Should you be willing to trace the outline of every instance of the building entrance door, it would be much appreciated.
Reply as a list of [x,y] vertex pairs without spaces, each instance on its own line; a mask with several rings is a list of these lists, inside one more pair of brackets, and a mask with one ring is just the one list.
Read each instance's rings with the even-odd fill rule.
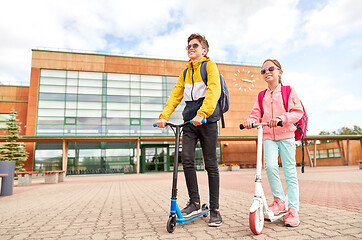
[[169,157],[169,149],[168,145],[143,145],[141,148],[141,157],[142,155],[141,168],[142,172],[163,172],[168,171],[170,170]]

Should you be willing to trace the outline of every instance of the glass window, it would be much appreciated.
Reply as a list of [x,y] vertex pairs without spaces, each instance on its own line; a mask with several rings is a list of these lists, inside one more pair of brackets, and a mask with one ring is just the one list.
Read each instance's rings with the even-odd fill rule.
[[102,118],[86,117],[78,117],[77,119],[77,123],[80,124],[85,124],[94,125],[98,124],[96,125],[101,125],[101,120]]
[[65,116],[68,117],[76,117],[77,115],[77,110],[75,109],[66,109],[65,112]]
[[45,85],[41,85],[39,89],[40,92],[57,93],[64,93],[65,91],[65,86],[57,86]]
[[66,71],[62,70],[55,70],[41,69],[40,74],[41,77],[61,77],[65,78],[66,76]]
[[76,122],[76,118],[72,118],[66,117],[65,120],[65,124],[74,125],[75,125],[77,121]]
[[142,111],[141,113],[141,117],[144,118],[151,118],[158,119],[158,117],[160,114],[160,112],[148,111]]
[[102,93],[102,89],[100,86],[99,88],[93,87],[83,87],[79,86],[78,91],[79,94],[96,94],[101,95]]
[[140,125],[140,119],[131,119],[130,124],[133,125]]
[[102,87],[102,81],[98,80],[83,79],[79,79],[78,86],[93,87]]
[[146,83],[142,82],[141,84],[141,88],[144,89],[149,89],[162,90],[162,84],[154,83]]
[[38,107],[41,108],[64,108],[65,104],[65,102],[63,101],[48,101],[40,100],[39,103]]
[[101,72],[86,72],[80,71],[79,74],[79,79],[102,79],[103,75]]
[[108,95],[107,97],[107,101],[110,102],[128,102],[129,100],[129,96],[116,96]]
[[129,103],[107,103],[107,109],[110,110],[129,110]]
[[111,88],[107,88],[107,94],[110,95],[128,95],[129,93],[129,89],[112,88]]
[[129,82],[119,81],[108,81],[107,83],[107,87],[110,88],[121,88],[128,89],[129,87]]
[[69,101],[77,101],[78,95],[76,94],[66,94],[66,100]]
[[102,95],[98,95],[94,94],[93,95],[87,94],[79,94],[78,97],[78,101],[87,101],[98,102],[102,101]]
[[141,75],[141,82],[149,82],[158,83],[162,83],[162,76],[146,75]]
[[64,116],[64,109],[47,109],[43,108],[45,109],[38,109],[38,116]]
[[6,122],[11,118],[10,114],[0,114],[0,129],[6,129],[7,127]]
[[141,110],[144,111],[142,110],[159,111],[161,113],[163,109],[164,105],[163,107],[163,104],[141,104]]
[[41,169],[45,171],[55,170],[59,170],[61,169],[62,159],[62,150],[57,149],[51,150],[40,150],[40,149],[35,151],[35,155],[34,159],[35,165],[35,169]]
[[125,125],[127,126],[107,126],[107,131],[108,135],[129,135],[130,131],[129,129],[129,125]]
[[76,94],[77,92],[77,87],[75,86],[67,86],[66,91],[67,94],[71,93],[72,94]]
[[318,151],[319,153],[319,158],[327,158],[328,157],[327,154],[327,150],[320,150]]
[[65,99],[65,95],[63,92],[62,94],[56,93],[40,93],[39,96],[39,100],[63,100]]
[[40,80],[40,84],[43,85],[65,85],[66,83],[66,79],[64,78],[45,77],[41,77]]
[[78,85],[78,79],[76,79],[68,78],[67,81],[67,86],[73,86],[73,87]]
[[65,125],[58,125],[52,124],[54,125],[38,125],[37,128],[37,134],[40,135],[62,135],[63,133],[63,126]]
[[78,78],[78,74],[79,76],[78,71],[67,71],[67,76],[68,80],[70,78]]
[[38,124],[64,124],[64,118],[62,117],[38,117]]
[[77,102],[75,101],[67,101],[66,104],[66,108],[69,109],[76,109],[77,105]]
[[105,124],[110,125],[128,125],[130,120],[127,118],[109,118],[108,116],[107,121],[107,123]]
[[78,109],[78,113],[77,116],[80,117],[86,117],[90,116],[97,117],[101,117],[102,115],[102,111],[100,110],[90,110]]
[[141,94],[142,98],[144,96],[154,96],[152,97],[162,96],[162,90],[147,90],[143,89],[141,90]]
[[78,109],[102,109],[102,103],[100,102],[84,102],[78,101]]
[[78,123],[77,128],[77,133],[80,134],[86,134],[84,133],[88,134],[92,133],[93,134],[100,134],[101,132],[101,126],[97,125],[79,125]]
[[127,118],[131,117],[128,115],[130,115],[129,111],[121,111],[111,110],[107,110],[107,117],[116,118]]
[[129,81],[130,77],[130,75],[128,74],[124,74],[112,73],[108,73],[107,75],[107,79],[110,80],[118,80]]

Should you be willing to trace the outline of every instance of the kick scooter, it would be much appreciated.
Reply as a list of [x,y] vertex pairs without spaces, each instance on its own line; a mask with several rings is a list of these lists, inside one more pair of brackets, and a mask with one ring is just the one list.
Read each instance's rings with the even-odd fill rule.
[[[167,230],[170,234],[175,230],[177,222],[183,224],[193,220],[201,216],[206,217],[208,216],[209,210],[207,205],[203,204],[201,208],[201,213],[188,218],[184,218],[181,213],[181,211],[177,204],[177,188],[178,166],[179,150],[181,131],[182,133],[182,128],[188,124],[192,124],[192,120],[179,125],[177,125],[169,122],[165,122],[165,126],[170,126],[173,131],[174,131],[175,135],[175,149],[174,160],[172,192],[171,201],[171,205],[170,214],[167,223]],[[206,123],[206,119],[202,119],[202,123]],[[157,127],[156,122],[152,126]]]
[[[255,193],[252,204],[250,208],[249,219],[249,226],[252,232],[257,235],[261,234],[263,230],[264,226],[264,217],[271,222],[275,221],[281,218],[288,213],[286,212],[278,215],[274,215],[274,214],[269,208],[267,204],[266,198],[263,191],[261,178],[262,160],[262,149],[263,131],[263,127],[268,125],[268,123],[255,123],[257,124],[252,124],[252,128],[256,127],[258,130],[257,153],[257,159],[255,181]],[[278,122],[278,126],[283,126],[283,121]],[[243,124],[240,124],[240,130],[244,129]],[[287,199],[285,203],[287,206]]]

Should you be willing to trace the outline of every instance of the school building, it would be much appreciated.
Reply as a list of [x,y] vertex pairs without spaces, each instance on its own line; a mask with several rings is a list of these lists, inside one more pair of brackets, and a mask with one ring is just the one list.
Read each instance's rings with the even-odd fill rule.
[[[0,85],[0,135],[4,135],[5,122],[12,110],[16,111],[21,124],[23,138],[29,158],[25,165],[26,170],[43,170],[64,169],[69,174],[83,174],[129,172],[149,172],[172,171],[175,147],[174,140],[174,133],[171,128],[159,129],[152,126],[157,120],[179,76],[186,66],[186,61],[140,57],[119,56],[107,54],[81,53],[33,49],[32,54],[30,86],[12,86]],[[226,81],[230,97],[230,110],[224,115],[226,128],[219,127],[218,159],[220,163],[241,165],[245,167],[252,167],[256,159],[256,130],[239,130],[239,124],[247,118],[254,103],[258,92],[267,87],[260,75],[260,66],[250,66],[234,64],[217,63],[219,69]],[[342,157],[333,151],[342,150],[331,144],[332,150],[325,149],[328,154],[331,150],[334,154],[322,156],[327,165],[339,165]],[[169,122],[182,123],[183,101],[170,118]],[[196,163],[198,171],[203,169],[201,147],[196,148]],[[357,147],[352,158],[362,158],[361,147]],[[308,154],[312,156],[316,155],[312,145]],[[306,165],[313,161],[306,160]],[[355,164],[353,159],[349,164]]]

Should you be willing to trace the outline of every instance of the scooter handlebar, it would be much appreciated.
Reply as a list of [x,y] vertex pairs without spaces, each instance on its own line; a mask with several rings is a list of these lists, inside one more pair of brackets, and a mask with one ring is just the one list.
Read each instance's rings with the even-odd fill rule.
[[[279,121],[277,124],[277,126],[283,127],[284,124],[283,121]],[[240,124],[240,128],[241,130],[245,129],[245,126],[242,124]],[[258,124],[256,124],[252,123],[252,128],[256,127]]]
[[[202,124],[203,122],[203,124],[207,122],[206,118],[204,118],[201,122]],[[153,123],[153,127],[157,127],[157,123]],[[164,125],[166,126],[168,123],[169,122],[165,122]],[[188,122],[192,124],[192,120],[191,120]],[[173,125],[175,124],[170,124]]]

